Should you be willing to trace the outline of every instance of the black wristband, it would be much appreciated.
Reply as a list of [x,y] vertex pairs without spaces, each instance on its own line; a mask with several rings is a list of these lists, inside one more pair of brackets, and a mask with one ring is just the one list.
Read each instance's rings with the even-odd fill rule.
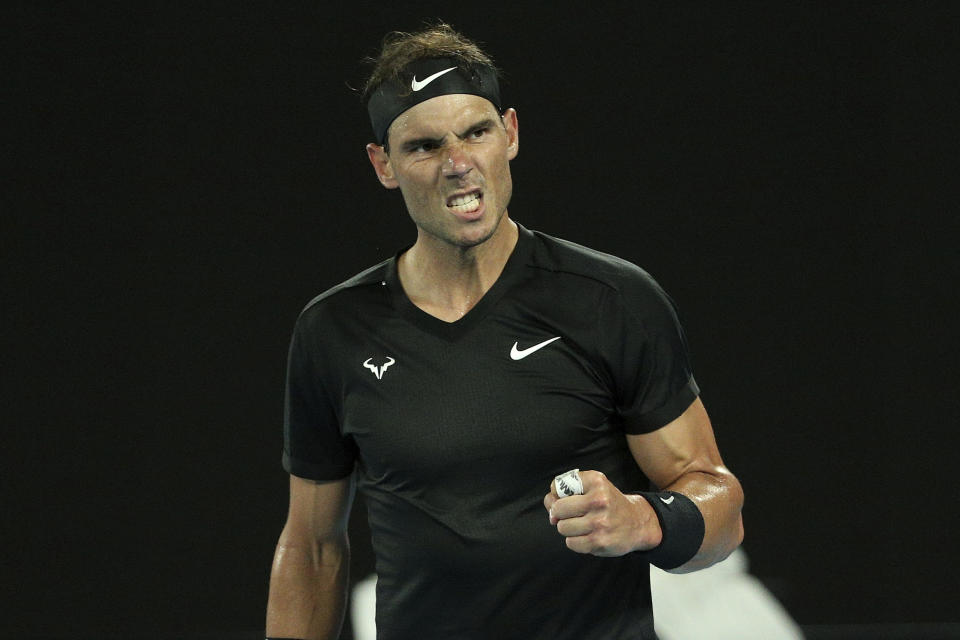
[[661,492],[639,492],[653,508],[657,515],[662,531],[662,540],[658,547],[642,552],[649,563],[662,569],[667,570],[681,566],[695,556],[703,541],[705,533],[705,525],[702,514],[694,502],[681,493],[669,491]]
[[299,640],[301,639],[293,638],[289,638],[271,637],[267,636],[264,640]]

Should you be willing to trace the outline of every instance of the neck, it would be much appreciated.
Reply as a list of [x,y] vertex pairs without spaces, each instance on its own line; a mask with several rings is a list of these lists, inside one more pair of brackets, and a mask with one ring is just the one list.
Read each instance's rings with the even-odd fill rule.
[[483,296],[498,279],[518,240],[518,227],[505,215],[493,235],[480,244],[470,247],[460,247],[437,241],[420,233],[414,246],[400,256],[398,263],[398,274],[404,290],[410,300],[424,311],[447,321],[454,321],[464,316]]

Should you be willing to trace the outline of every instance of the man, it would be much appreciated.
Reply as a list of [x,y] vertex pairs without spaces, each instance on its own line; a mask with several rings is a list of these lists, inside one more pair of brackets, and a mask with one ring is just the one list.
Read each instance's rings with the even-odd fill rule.
[[502,109],[496,71],[486,53],[444,24],[417,34],[396,34],[386,41],[365,92],[376,139],[366,150],[379,181],[389,189],[399,188],[418,233],[414,245],[314,299],[299,317],[289,351],[283,466],[291,473],[289,514],[274,557],[267,617],[268,637],[336,639],[343,615],[349,556],[346,525],[355,482],[365,495],[377,564],[377,626],[380,639],[568,638],[589,639],[654,638],[648,572],[650,563],[679,573],[706,567],[726,557],[742,541],[741,485],[724,466],[689,365],[684,337],[671,301],[647,273],[628,262],[522,228],[507,212],[512,190],[510,162],[518,153],[518,113]]

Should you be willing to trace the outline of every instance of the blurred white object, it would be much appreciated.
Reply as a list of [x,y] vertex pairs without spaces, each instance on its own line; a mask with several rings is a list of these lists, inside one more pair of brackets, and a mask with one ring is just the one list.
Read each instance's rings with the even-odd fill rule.
[[377,578],[376,574],[370,574],[355,585],[351,594],[350,607],[351,622],[353,628],[354,640],[376,640],[376,625],[375,621],[376,599],[376,586]]
[[[661,640],[803,640],[803,633],[782,606],[766,589],[759,580],[749,574],[746,554],[738,548],[729,558],[709,568],[688,574],[673,575],[651,566],[650,576],[656,630]],[[376,640],[375,610],[376,576],[371,574],[356,584],[351,596],[350,612],[355,640]]]
[[725,560],[709,568],[687,574],[671,574],[652,566],[650,571],[655,627],[660,640],[803,640],[803,633],[779,602],[767,590],[758,579],[749,574],[746,554],[738,548]]

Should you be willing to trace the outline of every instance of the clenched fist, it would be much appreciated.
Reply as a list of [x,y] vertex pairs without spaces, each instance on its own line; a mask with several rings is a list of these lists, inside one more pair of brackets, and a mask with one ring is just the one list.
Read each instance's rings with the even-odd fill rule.
[[550,524],[556,526],[558,532],[565,537],[567,547],[575,552],[609,557],[620,556],[633,551],[650,549],[660,544],[662,537],[662,531],[655,511],[641,495],[624,495],[600,471],[580,471],[584,494],[559,498],[554,482],[543,502],[548,511]]

